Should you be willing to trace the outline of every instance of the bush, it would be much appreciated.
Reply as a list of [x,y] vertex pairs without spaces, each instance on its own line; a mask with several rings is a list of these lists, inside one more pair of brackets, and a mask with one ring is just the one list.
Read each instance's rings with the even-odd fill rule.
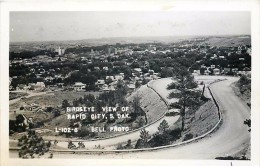
[[120,143],[118,144],[116,149],[119,150],[124,149],[122,144]]
[[61,115],[60,111],[59,110],[55,110],[54,112],[53,110],[54,117],[57,117]]
[[53,110],[53,108],[51,107],[47,107],[46,112],[52,112]]
[[240,157],[237,157],[227,156],[225,157],[217,157],[214,159],[221,160],[250,160],[244,156]]
[[51,143],[50,142],[46,143],[45,142],[42,137],[38,136],[35,132],[34,130],[29,130],[27,134],[18,139],[18,146],[20,146],[21,147],[19,151],[19,158],[35,158],[34,154],[35,155],[41,156],[43,155],[47,152],[48,152],[51,145]]
[[176,128],[178,129],[171,130],[169,133],[171,137],[171,141],[174,141],[180,138],[181,136],[181,132],[182,132],[180,128]]
[[168,112],[164,115],[167,116],[175,116],[180,114],[177,112]]
[[170,144],[170,140],[171,136],[166,132],[162,134],[155,134],[153,138],[149,141],[150,146],[152,147],[156,147],[161,146],[168,145]]
[[81,137],[85,137],[90,135],[90,131],[88,129],[84,128],[82,128],[82,129],[78,131],[78,136]]
[[186,134],[184,137],[183,141],[189,140],[193,138],[193,134],[189,133],[190,134]]
[[132,149],[133,147],[131,144],[131,139],[129,139],[127,143],[128,144],[124,146],[124,149]]

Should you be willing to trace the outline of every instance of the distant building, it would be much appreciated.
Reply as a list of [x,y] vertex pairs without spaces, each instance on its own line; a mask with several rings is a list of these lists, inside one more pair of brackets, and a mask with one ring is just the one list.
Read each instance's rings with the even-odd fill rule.
[[33,89],[34,87],[34,90],[44,90],[45,88],[45,83],[43,82],[38,82],[34,85]]
[[58,55],[63,55],[65,53],[65,49],[61,49],[59,45],[59,48],[54,51],[58,53]]
[[231,68],[224,68],[224,72],[225,74],[230,72],[231,70]]
[[105,84],[105,80],[97,80],[97,82],[95,83],[99,88],[103,88],[101,87]]
[[86,85],[86,84],[81,83],[83,82],[75,82],[74,86],[73,87],[74,90],[77,91],[85,91]]
[[135,84],[131,84],[127,85],[130,91],[134,91],[135,89]]
[[216,75],[220,75],[220,69],[216,68],[214,69],[213,70],[213,74]]
[[193,73],[199,75],[200,75],[200,70],[193,70]]
[[94,70],[100,70],[100,69],[97,65],[96,67],[95,65]]
[[238,73],[236,72],[238,72],[238,68],[232,68],[232,72]]
[[22,90],[27,90],[29,87],[24,84],[18,84],[16,88],[17,91]]

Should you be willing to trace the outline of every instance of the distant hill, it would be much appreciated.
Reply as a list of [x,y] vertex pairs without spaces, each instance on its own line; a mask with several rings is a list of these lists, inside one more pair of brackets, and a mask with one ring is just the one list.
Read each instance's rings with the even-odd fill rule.
[[211,37],[207,38],[206,42],[211,45],[214,46],[237,46],[241,44],[242,45],[251,45],[251,37],[250,35],[247,35],[243,36],[233,36],[217,37]]
[[213,46],[237,46],[241,44],[246,45],[244,44],[251,45],[251,36],[249,35],[238,35],[234,36],[235,35],[231,36],[171,36],[137,37],[113,37],[109,38],[89,39],[78,40],[56,41],[43,41],[21,42],[11,42],[10,45],[10,51],[17,51],[17,52],[25,50],[31,51],[36,50],[42,50],[52,48],[56,48],[59,46],[67,48],[69,47],[82,46],[97,46],[109,44],[107,45],[113,45],[117,43],[123,44],[130,43],[140,44],[141,43],[152,43],[156,42],[165,43],[175,43],[183,41],[198,39],[200,39],[200,41],[194,41],[199,43],[201,43],[199,42],[206,43],[205,42]]

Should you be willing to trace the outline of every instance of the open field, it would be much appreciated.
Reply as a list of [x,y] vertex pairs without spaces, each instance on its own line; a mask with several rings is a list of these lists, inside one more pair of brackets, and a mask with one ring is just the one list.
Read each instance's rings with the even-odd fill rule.
[[95,96],[97,96],[102,92],[75,92],[71,91],[73,92],[57,92],[49,93],[37,96],[35,96],[23,99],[13,104],[10,104],[10,110],[16,110],[25,105],[28,105],[33,103],[41,105],[47,107],[53,107],[61,105],[63,100],[67,99],[70,103],[71,101],[77,98],[83,97],[85,95],[91,94]]
[[9,92],[9,100],[11,100],[26,96],[29,95],[27,93],[23,92]]
[[251,85],[250,83],[249,87],[244,86],[245,90],[244,92],[243,90],[243,95],[241,92],[238,86],[237,87],[237,82],[233,84],[232,83],[232,87],[235,94],[244,102],[249,106],[251,106]]

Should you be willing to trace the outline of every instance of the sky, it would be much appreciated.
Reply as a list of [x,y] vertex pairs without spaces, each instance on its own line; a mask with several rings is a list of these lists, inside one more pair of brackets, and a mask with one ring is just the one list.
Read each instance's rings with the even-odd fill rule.
[[77,11],[75,12],[10,12],[10,41],[13,42],[38,41],[52,41],[73,40],[90,39],[116,37],[131,37],[154,36],[167,36],[212,35],[246,35],[251,34],[251,27],[250,12],[236,11],[225,12],[221,11],[213,11],[209,12],[205,11],[183,12],[175,12],[171,11],[165,12],[150,12],[146,11],[140,12],[105,12],[95,11],[81,12]]

